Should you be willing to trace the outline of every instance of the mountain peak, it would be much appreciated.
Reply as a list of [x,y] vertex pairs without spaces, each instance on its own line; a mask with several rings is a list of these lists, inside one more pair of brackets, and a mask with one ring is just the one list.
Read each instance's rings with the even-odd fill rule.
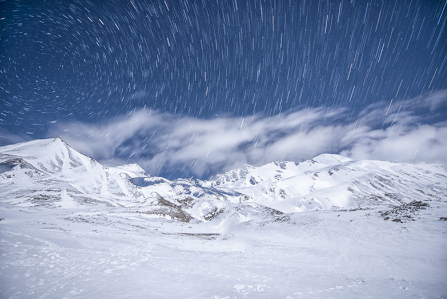
[[312,160],[322,164],[330,165],[334,165],[346,162],[353,161],[349,158],[341,155],[335,154],[320,154],[312,159]]
[[131,164],[127,164],[120,166],[116,167],[119,169],[122,169],[128,171],[130,171],[136,174],[138,174],[142,176],[149,176],[140,165],[136,164],[137,163],[133,163]]
[[6,162],[19,159],[28,165],[32,165],[33,168],[44,173],[53,173],[65,171],[76,168],[82,165],[92,165],[97,163],[95,160],[78,152],[59,137],[35,140],[11,145],[0,147],[0,162]]

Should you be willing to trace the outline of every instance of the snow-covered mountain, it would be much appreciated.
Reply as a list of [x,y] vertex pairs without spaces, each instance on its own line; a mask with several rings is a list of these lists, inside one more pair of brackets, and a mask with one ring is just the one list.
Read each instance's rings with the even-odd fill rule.
[[205,184],[217,188],[228,188],[249,196],[251,201],[288,213],[308,211],[327,210],[335,208],[362,208],[383,204],[398,205],[416,200],[437,200],[447,197],[447,174],[445,169],[442,165],[428,164],[408,164],[383,161],[355,161],[339,155],[322,154],[310,160],[299,163],[289,162],[273,162],[260,167],[254,167],[247,165],[240,169],[232,170],[224,174],[217,176]]
[[421,199],[429,201],[447,197],[447,174],[442,165],[426,164],[415,165],[380,161],[354,161],[344,156],[324,154],[300,163],[290,162],[273,162],[260,167],[246,166],[219,175],[208,181],[181,179],[172,181],[159,177],[150,177],[140,166],[134,164],[117,167],[105,167],[95,160],[78,152],[59,138],[54,139],[38,140],[6,146],[0,148],[0,161],[3,171],[0,175],[0,190],[2,197],[19,206],[75,207],[87,204],[103,204],[110,207],[124,207],[140,212],[186,221],[192,220],[207,221],[237,208],[240,214],[243,207],[263,211],[267,209],[273,214],[323,210],[350,208],[365,208],[376,205],[387,204],[398,205]]
[[111,206],[121,202],[132,202],[143,200],[144,196],[138,188],[129,181],[129,179],[145,172],[137,166],[129,167],[107,168],[95,160],[78,152],[59,138],[38,140],[0,147],[0,163],[4,170],[0,175],[1,195],[13,203],[23,206],[38,205],[50,206],[57,205],[64,207],[74,207],[78,204],[87,203],[101,203]]
[[124,207],[137,213],[151,214],[155,217],[162,217],[189,222],[194,219],[201,221],[208,221],[222,214],[234,213],[235,206],[241,215],[256,211],[262,214],[268,210],[272,215],[278,212],[254,203],[238,205],[247,199],[245,195],[227,188],[206,187],[198,181],[183,179],[172,181],[159,177],[151,177],[145,173],[143,169],[135,164],[113,167],[105,167],[95,160],[78,152],[59,138],[38,140],[0,147],[0,165],[3,169],[0,175],[0,195],[10,203],[20,206],[39,206],[69,208],[74,208],[87,205],[104,205],[108,207]]

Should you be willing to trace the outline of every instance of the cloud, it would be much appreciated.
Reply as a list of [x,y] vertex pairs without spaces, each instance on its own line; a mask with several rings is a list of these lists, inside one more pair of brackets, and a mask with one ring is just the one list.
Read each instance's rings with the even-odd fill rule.
[[445,151],[447,139],[447,123],[436,120],[446,105],[447,91],[441,90],[412,99],[393,101],[384,101],[372,104],[359,111],[353,119],[347,109],[340,109],[323,107],[298,109],[292,112],[266,117],[259,115],[247,117],[235,117],[227,116],[210,119],[201,119],[144,109],[103,124],[73,123],[56,123],[48,133],[49,138],[58,135],[78,150],[99,160],[107,160],[117,163],[137,162],[149,173],[154,175],[193,176],[203,178],[246,164],[261,165],[274,161],[299,161],[311,158],[322,153],[339,153],[357,159],[375,159],[401,161],[447,162]]
[[27,135],[23,136],[15,134],[10,133],[0,128],[0,146],[17,143],[23,142],[31,140],[31,139],[32,138]]
[[447,145],[447,123],[445,127],[439,127],[428,125],[422,125],[417,127],[402,134],[390,137],[392,133],[390,129],[384,131],[380,130],[371,131],[357,139],[351,141],[353,147],[340,153],[355,159],[370,159],[400,161],[435,162],[447,163],[446,151]]

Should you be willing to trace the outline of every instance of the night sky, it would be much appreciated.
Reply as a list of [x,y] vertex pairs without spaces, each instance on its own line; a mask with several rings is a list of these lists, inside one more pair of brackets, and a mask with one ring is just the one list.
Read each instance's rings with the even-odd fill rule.
[[[112,135],[128,130],[126,134],[109,144],[114,150],[88,152],[95,158],[113,162],[139,162],[148,172],[172,177],[185,176],[207,177],[219,171],[248,162],[256,164],[264,163],[271,159],[303,159],[314,153],[350,151],[354,145],[334,146],[331,133],[321,133],[320,139],[331,139],[331,146],[298,155],[267,155],[254,149],[267,147],[285,138],[326,126],[336,127],[352,125],[357,130],[364,115],[370,115],[366,132],[384,131],[378,139],[390,139],[391,129],[397,137],[410,134],[421,127],[430,126],[437,130],[446,128],[447,50],[447,0],[431,1],[410,0],[406,1],[301,1],[297,0],[257,1],[228,0],[172,1],[109,0],[105,1],[18,1],[0,0],[0,145],[59,135],[79,145],[83,137],[98,140],[107,134]],[[169,155],[181,155],[187,141],[178,133],[185,124],[193,135],[192,122],[206,127],[218,120],[237,126],[239,132],[245,126],[255,129],[256,125],[277,118],[297,118],[301,116],[303,121],[282,131],[279,127],[259,141],[259,135],[269,127],[233,144],[230,152],[221,153],[222,158],[207,161],[212,149],[205,149],[206,156],[189,157],[168,164]],[[136,115],[147,123],[134,129],[113,124],[122,123]],[[195,173],[191,165],[204,162],[202,169]],[[445,145],[437,134],[430,143]],[[309,121],[310,112],[321,113],[321,117]],[[244,153],[244,158],[231,158],[235,153]],[[438,161],[433,155],[421,161]],[[160,143],[171,138],[166,149]],[[157,144],[149,144],[146,140],[157,140]],[[160,122],[147,121],[157,116]],[[177,145],[172,152],[169,144]],[[392,127],[400,123],[399,131]]]

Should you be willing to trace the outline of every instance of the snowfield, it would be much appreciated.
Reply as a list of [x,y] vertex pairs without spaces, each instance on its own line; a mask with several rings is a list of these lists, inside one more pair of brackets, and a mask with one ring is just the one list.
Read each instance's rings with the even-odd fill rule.
[[443,165],[425,164],[405,164],[382,161],[354,161],[338,155],[321,155],[303,163],[277,162],[258,167],[247,166],[217,176],[208,181],[178,179],[174,181],[148,175],[137,164],[108,168],[93,159],[83,155],[58,138],[0,147],[0,298],[447,298],[447,173]]

